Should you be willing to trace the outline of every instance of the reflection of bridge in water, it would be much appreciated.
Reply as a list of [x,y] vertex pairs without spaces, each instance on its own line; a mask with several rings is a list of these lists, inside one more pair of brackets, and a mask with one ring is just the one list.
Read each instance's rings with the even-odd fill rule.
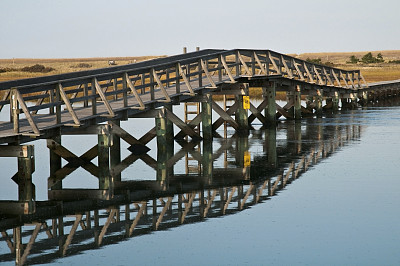
[[[49,263],[60,257],[77,254],[85,250],[121,241],[128,238],[174,227],[184,224],[200,222],[206,219],[237,213],[259,203],[264,202],[281,191],[307,171],[351,141],[359,139],[361,132],[361,126],[352,124],[342,125],[335,123],[330,126],[322,123],[328,120],[305,120],[301,122],[290,121],[279,125],[278,129],[274,128],[255,130],[251,137],[236,137],[211,141],[182,143],[182,149],[174,154],[158,155],[157,161],[147,155],[130,155],[121,163],[126,167],[140,158],[155,169],[157,178],[153,181],[123,181],[113,178],[109,184],[98,189],[63,189],[49,190],[49,201],[36,202],[35,211],[29,214],[10,215],[2,216],[0,222],[1,240],[6,242],[10,251],[0,255],[0,262],[16,260],[17,264]],[[186,168],[186,174],[174,174],[174,164],[183,159],[196,161],[200,167],[191,172]],[[264,151],[250,156],[251,146],[261,144]],[[220,147],[213,152],[213,145]],[[196,147],[202,145],[201,153]],[[222,161],[222,167],[216,165]],[[281,135],[287,135],[282,140]]]

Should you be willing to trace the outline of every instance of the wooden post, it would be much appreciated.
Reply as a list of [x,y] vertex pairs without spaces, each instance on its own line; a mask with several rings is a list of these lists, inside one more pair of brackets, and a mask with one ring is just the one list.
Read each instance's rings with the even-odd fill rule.
[[302,114],[301,113],[301,87],[302,86],[298,85],[295,87],[294,98],[294,116],[296,120],[302,119],[301,118]]
[[25,157],[18,157],[18,187],[19,191],[18,196],[19,201],[29,201],[34,200],[35,194],[34,187],[32,181],[32,174],[34,170],[34,145],[29,145],[25,147],[27,147],[28,151]]
[[332,98],[332,107],[333,113],[337,113],[339,109],[339,93],[336,91],[335,90],[334,95]]
[[[110,148],[110,168],[112,169],[116,166],[120,164],[121,160],[121,152],[120,137],[115,134],[111,133],[111,142],[112,144]],[[113,176],[114,180],[119,181],[121,181],[121,173],[120,173],[115,176]],[[114,125],[115,123],[119,128],[120,124],[120,120],[113,120]]]
[[56,123],[59,124],[61,123],[61,103],[60,84],[58,84],[56,85],[55,94],[55,99],[56,107],[55,105],[56,115]]
[[368,92],[364,91],[362,93],[362,100],[364,104],[367,104],[369,100],[368,97]]
[[269,127],[265,129],[266,141],[266,149],[268,162],[268,166],[272,168],[275,168],[277,165],[277,159],[276,140],[276,127]]
[[[55,174],[62,166],[62,157],[57,154],[49,147],[50,157],[50,179],[53,179]],[[62,181],[59,181],[59,182],[48,188],[52,190],[55,189],[62,189]],[[61,145],[61,134],[59,134],[54,136],[53,135],[52,139],[55,143],[56,142]]]
[[154,77],[152,72],[150,70],[149,74],[149,78],[150,82],[149,80],[150,96],[152,101],[155,100],[155,94],[154,90],[155,88],[154,81]]
[[[174,131],[173,122],[171,120],[167,119],[166,122],[166,138],[168,142],[172,141],[173,143],[174,139]],[[173,105],[168,103],[167,103],[164,105],[164,109],[165,108],[171,112],[173,112]]]
[[[49,102],[53,104],[55,103],[55,91],[54,89],[50,89],[49,91],[48,89],[49,97]],[[55,115],[54,114],[55,112],[54,107],[55,106],[51,106],[50,108],[49,106],[49,114]]]
[[17,98],[17,88],[12,88],[11,91],[10,111],[11,115],[11,122],[13,122],[14,133],[19,133],[19,106]]
[[351,109],[356,109],[357,107],[357,97],[355,93],[352,93],[350,94],[351,98]]
[[157,148],[158,152],[165,153],[167,152],[167,148],[166,123],[166,117],[164,109],[161,109],[159,114],[155,119],[156,126],[157,144]]
[[343,110],[348,109],[348,105],[347,98],[343,97],[341,99],[341,110]]
[[[286,99],[287,103],[295,103],[295,93],[294,91],[295,89],[292,85],[286,93]],[[294,106],[287,110],[287,112],[291,115],[289,116],[294,117],[295,113],[294,115],[294,108],[295,108]]]
[[[168,175],[167,166],[167,161],[168,159],[167,152],[165,152],[165,149],[157,149],[157,162],[156,179],[159,183],[162,186],[166,186],[167,179]],[[157,140],[158,142],[158,138],[157,136]]]
[[222,58],[221,60],[222,55],[218,56],[218,81],[221,82],[222,82],[223,69],[222,62]]
[[204,139],[203,142],[203,151],[202,162],[203,170],[202,175],[208,180],[208,184],[212,182],[213,172],[213,144],[212,146],[213,142],[212,139]]
[[239,56],[239,52],[238,50],[235,54],[235,77],[237,77],[241,75],[241,69]]
[[294,129],[294,133],[296,146],[296,154],[301,154],[302,146],[302,132],[301,125],[302,125],[300,121],[295,121]]
[[274,82],[270,82],[269,86],[266,89],[265,87],[266,92],[267,102],[268,100],[267,107],[265,110],[265,117],[268,122],[274,127],[275,127],[276,119],[276,83]]
[[99,131],[98,138],[98,157],[99,179],[99,189],[110,189],[111,178],[110,177],[110,161],[109,150],[111,142],[111,137],[108,131],[107,133],[105,128],[104,127],[100,133]]
[[317,95],[315,100],[316,106],[315,105],[316,111],[317,118],[318,117],[322,117],[322,106],[323,94],[322,89],[317,89],[316,92],[317,90]]
[[[84,83],[83,95],[84,97],[88,97],[89,93],[88,95],[88,83]],[[84,107],[88,107],[89,106],[88,101],[88,99],[85,99],[83,105],[84,103]]]
[[248,88],[248,84],[244,83],[244,87],[242,90],[242,95],[237,95],[235,96],[236,100],[238,103],[238,108],[235,113],[235,119],[238,125],[238,133],[241,134],[248,134],[248,128],[249,130],[248,121],[248,109],[250,108],[249,103]]
[[199,88],[203,86],[202,84],[204,83],[202,83],[203,77],[203,70],[201,62],[201,59],[199,59],[197,63],[199,65],[197,66],[198,72],[198,86]]
[[[127,78],[129,78],[129,76],[127,73],[122,76],[122,87],[123,91],[122,95],[123,99],[123,106],[126,107],[128,106],[128,94],[127,90],[128,90]],[[116,80],[113,82],[117,83],[117,79],[113,79]]]
[[[117,78],[114,78],[113,81],[113,91],[116,92],[118,88],[117,89],[118,85],[117,82]],[[115,93],[114,96],[114,100],[118,100],[118,93]]]
[[175,83],[176,89],[176,93],[179,94],[180,92],[180,81],[181,77],[179,69],[179,64],[178,62],[175,66],[175,77],[176,79]]
[[23,254],[22,233],[21,235],[21,226],[18,226],[13,229],[13,237],[15,248],[15,265],[22,265],[22,261],[21,261]]
[[249,158],[248,158],[250,155],[248,149],[249,151],[249,146],[248,139],[250,139],[246,136],[244,136],[242,137],[238,136],[236,139],[236,149],[235,156],[236,162],[239,166],[244,168],[249,166]]
[[95,86],[95,78],[93,78],[91,84],[91,94],[92,98],[91,102],[92,106],[92,115],[96,115],[97,113],[96,102],[97,94]]
[[202,116],[202,123],[203,139],[206,140],[212,140],[212,132],[213,134],[212,127],[212,98],[210,94],[208,94],[204,96],[205,100],[201,102]]

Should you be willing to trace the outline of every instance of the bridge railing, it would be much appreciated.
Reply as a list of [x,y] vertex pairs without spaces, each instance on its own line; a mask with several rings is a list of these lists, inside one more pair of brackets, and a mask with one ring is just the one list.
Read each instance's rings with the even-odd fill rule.
[[[90,116],[98,115],[114,117],[117,111],[128,109],[135,109],[144,110],[151,104],[157,102],[170,102],[172,97],[183,94],[195,95],[196,91],[205,87],[214,88],[219,84],[226,82],[235,83],[239,77],[254,76],[266,76],[277,75],[321,86],[332,86],[354,90],[362,87],[362,83],[366,83],[359,70],[348,71],[308,62],[289,56],[268,50],[253,50],[238,49],[234,50],[206,50],[133,64],[94,70],[5,82],[0,83],[0,91],[3,95],[0,104],[0,110],[6,105],[10,105],[10,121],[13,125],[14,133],[21,133],[20,126],[21,119],[26,119],[34,135],[40,135],[40,126],[38,126],[38,115],[48,113],[54,116],[54,121],[45,127],[63,125],[79,126],[82,120]],[[91,109],[84,117],[78,113],[82,108]],[[69,113],[69,119],[62,118],[62,108]]]

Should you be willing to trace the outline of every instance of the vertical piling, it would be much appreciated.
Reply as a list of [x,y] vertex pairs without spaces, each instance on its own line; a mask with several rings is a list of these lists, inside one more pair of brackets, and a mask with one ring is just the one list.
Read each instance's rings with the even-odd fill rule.
[[14,133],[19,133],[19,106],[17,98],[17,88],[12,88],[11,91],[10,111],[11,121],[13,124]]
[[109,133],[106,128],[103,128],[100,133],[99,131],[98,138],[98,153],[99,183],[99,189],[110,189],[111,182],[110,171],[110,160],[109,149],[111,145],[111,137]]
[[212,140],[212,99],[210,94],[204,95],[204,99],[201,104],[202,118],[202,123],[203,139],[206,140]]
[[157,169],[156,173],[157,177],[156,177],[158,182],[159,181],[161,185],[164,185],[167,178],[167,171],[166,166],[168,145],[167,134],[167,120],[166,115],[164,107],[163,109],[161,109],[158,115],[155,119],[156,126],[157,146]]
[[302,86],[298,85],[295,87],[294,98],[294,116],[296,120],[302,119],[300,118],[302,117],[301,110],[301,87]]
[[26,145],[27,152],[26,156],[18,157],[18,197],[19,201],[30,201],[35,199],[35,194],[34,187],[32,181],[32,174],[34,171],[34,145]]
[[276,139],[276,127],[269,127],[265,129],[266,141],[266,149],[268,162],[268,166],[272,168],[275,168],[277,165],[277,158]]
[[[120,137],[119,137],[111,132],[110,138],[111,138],[110,155],[110,168],[113,169],[113,168],[121,163],[121,150]],[[120,173],[117,175],[113,176],[114,180],[117,181],[121,181],[121,175]],[[118,126],[120,126],[120,120],[113,120],[113,123],[117,125]]]
[[235,157],[237,165],[244,168],[250,166],[250,157],[249,148],[248,137],[245,136],[241,137],[240,136],[236,138],[236,148]]
[[264,87],[265,92],[265,96],[267,99],[267,107],[265,110],[265,115],[266,119],[271,125],[275,126],[276,118],[276,83],[274,82],[270,82],[269,86],[265,88]]
[[339,109],[339,94],[336,90],[334,93],[334,96],[332,98],[332,109],[333,113],[337,113]]
[[213,150],[212,139],[204,139],[203,142],[203,149],[202,164],[203,168],[202,175],[208,180],[208,184],[212,182],[213,172]]
[[157,181],[159,181],[161,185],[164,185],[167,179],[167,173],[166,162],[168,158],[168,154],[170,149],[172,148],[170,144],[172,140],[172,146],[173,144],[173,133],[167,132],[172,130],[167,128],[167,123],[168,123],[165,110],[164,108],[160,110],[158,115],[155,119],[156,126],[157,144]]
[[244,85],[241,91],[243,95],[237,95],[235,96],[236,100],[238,103],[238,108],[236,111],[235,115],[235,119],[238,125],[238,133],[242,135],[247,135],[248,133],[249,128],[248,121],[248,109],[250,108],[249,104],[248,88],[248,84],[244,83],[243,85]]
[[15,265],[22,265],[22,261],[21,261],[23,254],[22,234],[21,230],[21,226],[18,226],[13,229],[13,237],[15,248]]
[[320,88],[316,90],[317,94],[315,98],[315,105],[316,113],[317,117],[322,117],[323,110],[322,109],[323,93],[322,88],[321,90]]
[[[50,159],[50,178],[54,180],[56,172],[62,167],[62,157],[55,153],[51,147],[49,145]],[[60,179],[60,181],[53,185],[54,186],[49,187],[49,189],[55,189],[57,190],[62,189],[62,182]],[[51,140],[61,145],[61,132],[60,134],[53,136]]]
[[166,153],[167,151],[167,131],[166,127],[167,121],[165,111],[164,109],[161,109],[157,117],[155,118],[156,128],[157,144],[157,148],[158,152]]
[[[166,120],[166,138],[168,142],[174,141],[174,133],[173,122],[171,120],[167,119]],[[164,109],[165,108],[171,112],[173,112],[173,105],[168,103],[164,105]]]

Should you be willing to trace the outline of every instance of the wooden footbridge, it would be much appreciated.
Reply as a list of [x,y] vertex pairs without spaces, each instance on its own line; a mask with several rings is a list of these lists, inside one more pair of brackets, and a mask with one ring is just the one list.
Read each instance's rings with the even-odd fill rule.
[[[311,63],[269,50],[254,50],[237,49],[233,50],[205,50],[121,66],[28,79],[0,82],[2,97],[0,107],[3,120],[0,125],[0,157],[18,157],[18,171],[13,177],[19,188],[19,201],[27,201],[28,211],[35,197],[32,176],[34,169],[34,146],[25,143],[38,139],[46,139],[50,154],[49,190],[61,190],[63,179],[80,165],[99,179],[99,189],[109,188],[112,179],[120,179],[120,173],[139,156],[149,164],[157,168],[160,161],[165,162],[174,139],[209,140],[218,135],[216,131],[221,125],[231,125],[237,133],[246,135],[253,121],[257,119],[266,127],[274,127],[281,116],[287,119],[300,119],[304,116],[322,116],[323,112],[336,112],[340,109],[354,108],[358,105],[399,95],[400,80],[380,83],[367,84],[359,70],[349,71]],[[62,145],[61,136],[68,134],[95,134],[98,139],[98,144],[79,157]],[[155,126],[138,140],[120,126],[120,121],[135,118],[150,118],[155,118]],[[199,107],[191,119],[180,118],[173,112],[173,105],[196,103]],[[255,107],[249,98],[249,87],[261,87],[263,100]],[[147,145],[153,138],[157,138],[157,147],[160,157],[156,160],[146,157]],[[120,139],[131,145],[132,157],[121,162]],[[234,103],[230,106],[221,106],[212,99],[215,95],[234,96]],[[281,107],[276,101],[276,91],[286,92],[287,103]],[[90,162],[97,157],[99,162],[97,166]],[[66,166],[62,167],[62,158],[69,162]],[[308,98],[302,106],[302,94]],[[181,130],[174,133],[174,124]],[[213,120],[213,112],[220,117]],[[9,201],[6,206],[13,206]]]
[[[0,249],[0,263],[14,261],[17,265],[43,263],[51,263],[61,257],[79,254],[83,251],[124,241],[129,238],[192,223],[197,223],[205,220],[237,213],[285,192],[298,179],[305,173],[327,158],[340,151],[342,147],[360,139],[363,126],[348,124],[325,128],[330,134],[323,133],[321,123],[295,123],[289,122],[284,127],[260,129],[249,137],[219,138],[220,148],[210,155],[214,157],[211,163],[212,172],[207,172],[210,152],[198,153],[190,147],[184,147],[168,160],[174,161],[186,152],[191,152],[204,171],[189,175],[175,173],[166,180],[142,181],[117,181],[109,188],[113,197],[106,197],[106,193],[95,195],[86,189],[85,197],[79,200],[75,197],[69,201],[61,200],[64,195],[61,190],[51,190],[52,201],[37,202],[35,213],[7,217],[0,220],[0,242],[7,243],[8,249]],[[242,159],[251,146],[258,142],[263,139],[267,155],[255,156],[250,164]],[[287,134],[287,139],[278,148],[276,143],[277,132]],[[224,157],[219,166],[216,161],[220,157]],[[231,156],[225,157],[227,151]],[[300,139],[306,140],[303,144]]]

